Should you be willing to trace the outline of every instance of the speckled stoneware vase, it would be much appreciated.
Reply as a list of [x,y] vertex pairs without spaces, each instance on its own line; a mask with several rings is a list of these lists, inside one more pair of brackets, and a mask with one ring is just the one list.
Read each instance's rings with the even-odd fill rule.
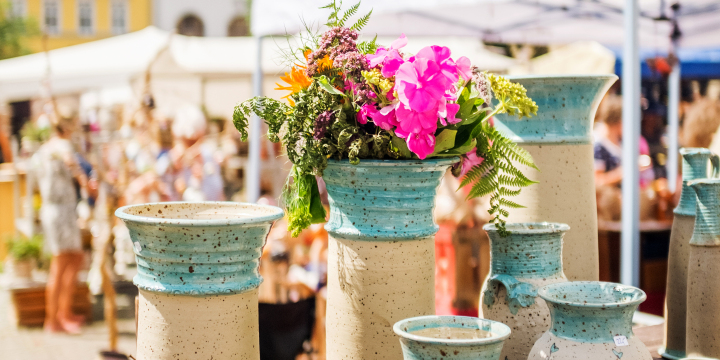
[[713,171],[712,177],[717,177],[718,165],[718,157],[705,148],[681,148],[680,152],[682,159],[682,184],[680,201],[674,211],[674,218],[669,244],[665,316],[665,327],[663,347],[659,348],[659,353],[666,359],[681,359],[685,357],[686,325],[687,280],[688,261],[690,249],[689,242],[693,232],[695,222],[696,202],[696,193],[687,185],[691,181],[710,177],[708,163],[712,159]]
[[594,162],[592,128],[597,107],[607,90],[618,78],[614,75],[588,76],[538,76],[510,77],[513,81],[521,84],[527,89],[527,93],[538,105],[537,117],[519,119],[515,116],[497,115],[495,124],[498,130],[518,143],[531,154],[540,171],[523,166],[518,166],[530,179],[540,182],[523,189],[520,195],[512,200],[527,207],[523,209],[513,209],[510,213],[509,222],[526,222],[549,221],[566,223],[574,230],[565,237],[563,253],[563,265],[565,273],[570,280],[598,280],[599,273],[597,213],[594,180]]
[[395,322],[410,317],[435,314],[434,274],[435,270],[434,235],[439,228],[432,219],[436,190],[442,177],[454,160],[396,161],[384,160],[362,160],[357,166],[345,161],[330,160],[324,174],[331,209],[329,221],[325,226],[330,236],[328,254],[327,359],[362,360],[401,359],[400,343],[392,328]]
[[594,282],[570,282],[551,284],[540,289],[538,293],[546,302],[551,314],[551,326],[534,345],[527,360],[568,360],[572,359],[599,360],[652,360],[651,354],[642,342],[634,336],[632,329],[632,317],[637,308],[646,298],[645,292],[637,288],[620,284],[592,281]]
[[687,309],[686,336],[686,352],[688,357],[694,356],[699,357],[720,358],[720,282],[717,277],[720,272],[720,179],[705,179],[691,182],[690,187],[697,193],[696,212],[696,219],[693,233],[690,243],[690,249],[688,267]]
[[505,226],[512,233],[505,237],[501,237],[494,224],[487,224],[482,228],[489,234],[491,250],[491,270],[482,288],[480,317],[501,322],[512,328],[512,334],[503,347],[501,359],[516,360],[525,360],[535,342],[550,326],[550,313],[543,299],[537,296],[538,289],[545,285],[567,281],[562,269],[562,250],[563,236],[569,229],[568,225],[557,223],[510,223]]
[[144,360],[207,359],[219,360],[242,359],[259,360],[259,346],[257,288],[262,280],[258,272],[261,250],[273,222],[283,216],[283,211],[277,207],[227,202],[174,202],[125,206],[114,213],[126,223],[134,246],[138,268],[134,281],[139,290],[137,358]]
[[[395,333],[399,336],[403,354],[405,360],[434,360],[438,359],[455,360],[499,360],[504,341],[510,336],[511,331],[508,326],[499,322],[471,317],[455,316],[422,316],[402,320],[396,323],[393,328]],[[414,332],[439,328],[462,329],[478,330],[483,338],[461,338],[452,336],[452,330],[443,333],[451,335],[444,337],[432,337],[414,334]]]

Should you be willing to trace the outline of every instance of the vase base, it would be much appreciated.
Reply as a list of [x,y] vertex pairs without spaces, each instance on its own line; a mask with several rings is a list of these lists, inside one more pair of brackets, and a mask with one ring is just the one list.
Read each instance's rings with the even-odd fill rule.
[[683,352],[675,350],[669,350],[667,349],[663,346],[658,349],[658,352],[661,357],[665,359],[676,360],[684,359],[686,356]]

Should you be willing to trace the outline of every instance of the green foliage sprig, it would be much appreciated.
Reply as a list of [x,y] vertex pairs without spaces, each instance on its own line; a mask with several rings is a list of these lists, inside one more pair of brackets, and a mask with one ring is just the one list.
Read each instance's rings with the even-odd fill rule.
[[22,237],[8,238],[6,243],[8,251],[14,259],[19,260],[39,259],[42,253],[43,241],[43,237],[36,235],[29,239]]

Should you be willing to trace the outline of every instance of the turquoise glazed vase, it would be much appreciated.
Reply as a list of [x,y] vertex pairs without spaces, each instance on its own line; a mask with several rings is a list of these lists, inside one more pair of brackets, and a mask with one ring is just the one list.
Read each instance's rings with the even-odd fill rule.
[[[395,332],[400,338],[404,360],[433,360],[437,359],[456,360],[499,360],[504,340],[510,335],[511,331],[507,325],[494,321],[470,317],[456,316],[422,316],[402,320],[396,323],[393,328]],[[459,332],[463,332],[461,336]]]
[[568,282],[548,285],[540,289],[538,293],[545,301],[550,311],[551,319],[551,326],[534,345],[527,360],[551,359],[556,360],[575,359],[598,360],[616,359],[621,360],[652,360],[652,356],[643,343],[635,337],[632,328],[632,317],[637,308],[646,298],[645,292],[637,288],[620,284],[601,282]]
[[172,202],[134,205],[119,208],[115,214],[128,226],[139,270],[133,281],[139,288],[137,351],[138,359],[157,360],[186,359],[259,359],[257,288],[262,281],[258,269],[262,248],[273,222],[283,216],[283,211],[277,207],[227,202]]
[[686,335],[686,352],[688,357],[720,358],[720,283],[717,278],[720,271],[720,179],[705,179],[691,182],[690,186],[695,192],[697,196],[696,209],[696,219],[692,237],[690,241],[690,250],[688,266],[687,310]]
[[[679,150],[682,160],[682,184],[680,201],[674,211],[674,216],[669,245],[666,295],[664,341],[659,353],[666,359],[680,359],[685,358],[686,338],[687,297],[688,264],[690,249],[689,243],[694,230],[696,209],[696,195],[694,190],[689,187],[689,182],[710,177],[717,177],[718,165],[718,157],[709,150],[704,148],[683,148]],[[710,175],[708,164],[712,164],[713,171]]]
[[327,331],[327,359],[399,359],[401,355],[400,345],[392,327],[395,322],[410,317],[435,314],[434,276],[435,272],[434,235],[438,228],[433,219],[436,190],[445,172],[456,159],[435,159],[422,161],[361,160],[357,166],[345,161],[330,160],[323,176],[327,189],[330,207],[330,217],[325,227],[329,234],[328,255],[328,285],[326,319]]
[[489,234],[491,251],[491,270],[483,286],[480,308],[480,317],[504,323],[512,329],[512,334],[505,342],[501,358],[511,360],[526,360],[535,341],[550,327],[549,311],[543,299],[537,296],[538,289],[549,284],[568,281],[563,273],[562,256],[563,235],[569,230],[569,225],[557,223],[509,223],[505,225],[510,234],[505,237],[501,237],[494,224],[487,224],[482,228]]
[[528,222],[549,221],[566,223],[574,230],[565,237],[563,253],[563,266],[565,273],[570,280],[597,280],[599,275],[597,212],[594,179],[594,160],[592,127],[598,105],[609,88],[618,78],[614,75],[569,76],[535,76],[509,77],[512,81],[521,84],[527,89],[527,93],[538,105],[537,116],[527,119],[519,119],[515,116],[497,115],[495,124],[499,131],[518,143],[531,154],[540,171],[523,166],[518,168],[531,179],[540,182],[525,189],[512,200],[527,207],[511,211],[509,222]]

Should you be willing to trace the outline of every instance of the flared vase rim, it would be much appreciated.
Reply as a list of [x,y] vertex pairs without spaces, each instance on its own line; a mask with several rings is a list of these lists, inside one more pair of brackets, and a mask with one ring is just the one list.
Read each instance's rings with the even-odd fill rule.
[[338,159],[328,159],[328,164],[339,165],[347,165],[360,167],[365,166],[390,166],[405,165],[412,166],[433,165],[437,165],[441,166],[446,165],[451,165],[457,163],[461,160],[460,157],[454,157],[450,158],[437,158],[420,160],[422,159],[406,159],[402,160],[384,159],[358,159],[361,161],[356,165],[351,164],[348,159],[336,160]]
[[[470,346],[487,345],[503,341],[511,335],[511,328],[502,322],[474,317],[446,315],[427,315],[404,319],[395,323],[393,327],[395,334],[403,338],[427,344],[440,345]],[[413,322],[438,322],[440,326],[450,323],[446,321],[453,320],[453,319],[470,323],[477,324],[483,322],[488,323],[494,328],[490,331],[492,336],[487,338],[473,339],[444,339],[415,335],[409,332],[402,330],[402,326],[405,326]],[[467,327],[458,327],[461,328],[469,328]]]
[[[274,206],[249,203],[226,201],[171,201],[169,202],[157,202],[128,205],[118,208],[115,212],[115,216],[126,222],[157,225],[172,226],[201,227],[199,226],[217,226],[238,225],[255,224],[276,221],[284,216],[284,212],[281,208]],[[199,205],[208,205],[211,207],[241,207],[253,208],[257,212],[257,216],[240,217],[236,218],[201,219],[197,219],[145,216],[132,214],[127,211],[136,208],[162,206]]]
[[541,74],[531,75],[509,75],[504,77],[510,80],[535,79],[571,79],[594,80],[598,79],[609,80],[616,80],[620,78],[617,75],[609,73],[605,74],[571,74],[545,75]]
[[712,151],[707,148],[699,147],[683,147],[678,150],[679,154],[684,155],[688,155],[705,154],[709,155],[713,154]]
[[716,178],[704,178],[700,179],[692,180],[688,181],[688,186],[694,187],[697,185],[705,185],[718,184],[720,183],[720,179]]
[[[547,302],[562,305],[584,308],[623,308],[638,305],[646,300],[647,296],[644,291],[636,287],[617,283],[597,281],[571,281],[545,285],[538,290],[538,295]],[[570,301],[559,298],[555,295],[567,294],[569,289],[580,285],[590,285],[600,288],[604,286],[620,287],[628,293],[632,295],[634,299],[627,301],[612,301],[602,302]],[[569,288],[564,291],[557,291],[563,288]]]
[[[506,229],[512,234],[520,234],[524,235],[529,234],[535,234],[558,233],[570,231],[570,226],[564,223],[548,222],[521,222],[519,223],[506,223],[505,225]],[[487,232],[498,232],[497,226],[493,223],[488,223],[483,226],[483,230]]]

